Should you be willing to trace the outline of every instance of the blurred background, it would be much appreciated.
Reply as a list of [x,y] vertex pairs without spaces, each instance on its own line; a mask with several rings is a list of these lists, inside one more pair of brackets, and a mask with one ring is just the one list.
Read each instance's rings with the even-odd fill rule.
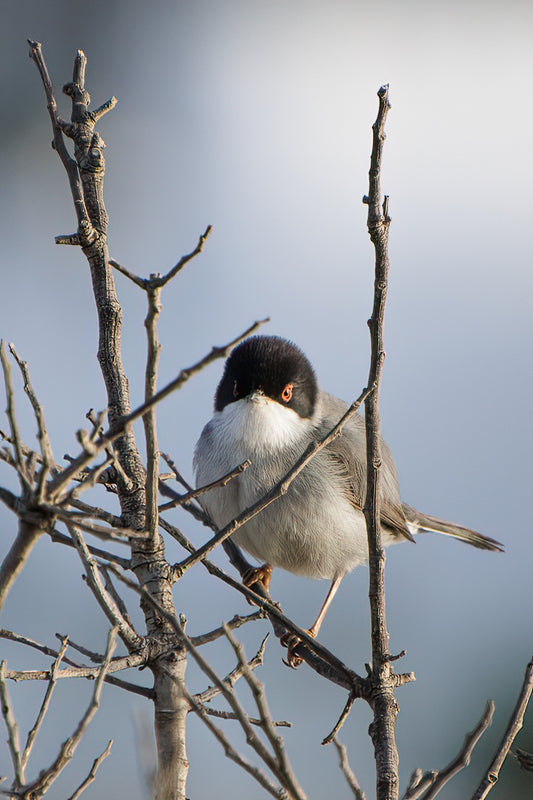
[[[262,317],[272,318],[262,331],[290,337],[309,355],[324,388],[349,401],[358,395],[367,378],[374,260],[363,205],[379,86],[391,83],[382,189],[391,196],[390,283],[386,325],[386,360],[381,404],[383,431],[395,454],[404,500],[427,512],[461,522],[506,543],[505,555],[479,552],[448,539],[428,536],[388,551],[387,598],[392,652],[408,651],[396,669],[416,672],[417,682],[399,689],[398,741],[403,787],[414,768],[439,769],[452,759],[491,697],[497,702],[494,722],[465,771],[440,795],[445,800],[470,796],[503,733],[531,654],[530,410],[532,397],[531,350],[531,110],[529,94],[533,8],[527,0],[419,2],[205,0],[143,3],[21,0],[2,6],[0,118],[1,334],[26,359],[45,412],[56,458],[79,451],[74,432],[85,424],[86,411],[107,404],[96,359],[97,329],[87,264],[80,250],[54,245],[54,236],[75,231],[75,218],[64,169],[50,147],[51,133],[42,86],[25,41],[28,37],[41,41],[63,116],[71,111],[59,88],[71,78],[74,53],[80,47],[88,56],[87,85],[95,106],[116,94],[119,104],[98,126],[107,146],[106,195],[111,255],[140,275],[165,271],[194,246],[208,224],[215,226],[205,250],[163,293],[161,384]],[[295,723],[285,735],[289,757],[308,797],[349,798],[334,749],[319,744],[337,720],[346,694],[304,667],[295,672],[281,664],[282,649],[272,636],[259,675],[265,682],[273,717]],[[102,652],[107,624],[81,578],[83,569],[75,553],[42,539],[5,605],[0,624],[54,647],[56,631]],[[103,704],[73,762],[46,797],[56,800],[69,796],[112,737],[114,748],[85,797],[144,798],[143,763],[152,749],[149,703],[106,685]],[[210,413],[222,365],[217,363],[159,406],[159,444],[190,478],[193,446]],[[359,569],[345,580],[321,631],[321,641],[358,672],[370,658],[366,569]],[[190,796],[247,798],[263,796],[258,786],[228,760],[198,720],[189,718]],[[175,587],[176,605],[196,635],[249,608],[241,597],[211,579],[200,565]],[[28,771],[29,778],[48,765],[85,710],[92,685],[64,680],[56,691],[53,709]],[[134,406],[143,398],[145,297],[119,274],[115,277],[124,312],[124,356]],[[340,736],[367,797],[373,798],[374,773],[367,706],[357,703]],[[313,620],[327,586],[277,571],[271,590],[288,614],[305,627]],[[46,686],[26,683],[8,686],[23,736],[32,724]],[[490,798],[527,798],[533,793],[533,779],[510,758]],[[47,667],[50,660],[0,640],[0,651],[12,668]],[[228,647],[220,642],[204,650],[224,675],[234,664]],[[29,445],[36,443],[33,423],[18,380],[20,426]],[[241,631],[250,658],[269,627],[262,621]],[[199,546],[207,531],[176,511],[169,516]],[[7,551],[16,523],[2,506],[0,551]],[[533,708],[516,744],[533,752]],[[11,774],[8,750],[1,744],[0,775]],[[191,690],[205,688],[205,679],[189,667]],[[168,543],[171,562],[183,556],[176,544]],[[126,597],[140,626],[135,596]],[[2,467],[2,485],[16,486]],[[149,684],[148,673],[130,677]]]

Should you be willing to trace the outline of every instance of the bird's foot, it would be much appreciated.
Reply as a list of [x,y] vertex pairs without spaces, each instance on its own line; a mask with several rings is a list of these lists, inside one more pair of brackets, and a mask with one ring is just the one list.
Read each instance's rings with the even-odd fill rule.
[[[280,637],[280,643],[287,648],[287,658],[281,660],[288,666],[293,669],[296,669],[303,663],[304,659],[296,653],[296,648],[302,643],[302,639],[298,635],[291,632],[289,632]],[[305,632],[313,638],[316,638],[316,633],[311,629]]]
[[[273,567],[268,564],[263,564],[261,567],[247,569],[242,578],[242,584],[248,588],[253,589],[254,584],[260,583],[265,589],[268,592],[272,575]],[[253,606],[253,601],[247,598],[248,602]]]

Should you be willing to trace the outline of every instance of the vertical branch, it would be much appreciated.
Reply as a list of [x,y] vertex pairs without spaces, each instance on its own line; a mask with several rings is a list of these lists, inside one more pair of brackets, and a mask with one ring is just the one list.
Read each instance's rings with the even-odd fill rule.
[[30,478],[27,474],[18,427],[16,416],[13,386],[10,363],[5,348],[4,341],[0,339],[0,360],[3,372],[7,402],[6,412],[10,427],[11,439],[16,460],[16,468],[21,486],[23,492],[29,492],[31,488]]
[[[107,214],[104,202],[103,185],[105,171],[104,142],[95,130],[95,123],[115,105],[114,97],[94,111],[90,111],[90,97],[85,87],[86,56],[79,50],[74,61],[73,80],[62,89],[72,100],[71,122],[67,124],[57,116],[54,92],[43,57],[41,47],[37,42],[30,42],[30,55],[38,67],[42,78],[53,128],[55,146],[67,171],[78,221],[78,232],[73,235],[57,237],[56,243],[80,245],[89,263],[98,317],[99,337],[98,358],[107,393],[110,428],[119,427],[130,412],[129,387],[122,363],[121,348],[122,311],[118,300],[109,257],[107,235]],[[180,737],[184,735],[182,702],[175,688],[184,673],[183,660],[171,653],[150,665],[154,675],[156,737],[159,749],[158,800],[184,800],[187,765],[181,758]],[[132,429],[128,427],[114,440],[114,447],[126,481],[120,474],[117,486],[124,526],[134,530],[144,530],[146,518],[145,473]],[[132,538],[132,568],[140,585],[145,586],[163,608],[174,614],[172,591],[173,574],[166,560],[163,538],[155,529],[151,538],[141,540]],[[148,634],[158,639],[171,632],[171,628],[149,604],[142,602]],[[68,136],[74,143],[75,162],[67,154],[63,136]]]
[[[143,417],[147,454],[146,501],[146,528],[154,538],[158,528],[158,470],[159,458],[157,436],[155,407],[153,405]],[[147,360],[145,376],[145,401],[149,401],[156,393],[157,385],[157,370],[161,346],[157,337],[157,319],[161,310],[161,304],[160,299],[161,287],[150,285],[147,290],[148,304],[148,311],[145,321],[145,326],[147,333]]]
[[398,709],[393,691],[394,683],[388,647],[389,638],[386,621],[384,580],[385,556],[381,540],[380,519],[380,470],[381,466],[379,392],[384,355],[384,316],[389,266],[388,249],[388,236],[390,220],[387,213],[388,197],[381,206],[381,188],[380,181],[383,144],[385,139],[384,126],[389,107],[388,96],[388,84],[378,90],[379,112],[373,127],[373,143],[369,176],[369,195],[363,199],[368,206],[368,231],[375,250],[374,306],[369,323],[371,343],[371,359],[368,383],[374,390],[365,401],[366,446],[367,452],[367,488],[364,509],[367,528],[369,555],[369,593],[371,617],[372,669],[370,677],[372,687],[371,702],[375,716],[370,729],[375,751],[377,778],[377,800],[395,800],[398,796],[398,756],[395,739],[395,722]]
[[4,676],[6,668],[6,663],[4,659],[0,664],[0,707],[8,732],[8,745],[13,764],[15,776],[15,787],[21,787],[24,783],[24,766],[20,750],[18,728],[13,712],[9,698]]
[[11,353],[18,365],[24,381],[24,390],[30,401],[35,415],[37,426],[37,437],[39,442],[42,459],[42,467],[39,474],[37,495],[39,501],[43,499],[46,479],[54,466],[54,459],[50,440],[46,429],[43,409],[36,396],[34,389],[32,385],[27,362],[23,361],[18,354],[14,345],[10,343],[9,348]]

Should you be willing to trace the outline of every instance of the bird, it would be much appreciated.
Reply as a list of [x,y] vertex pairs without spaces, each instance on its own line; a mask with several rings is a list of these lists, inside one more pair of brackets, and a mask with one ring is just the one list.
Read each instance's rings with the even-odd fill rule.
[[[309,359],[293,342],[279,336],[256,335],[243,340],[228,356],[215,395],[213,416],[203,429],[194,451],[193,465],[197,488],[216,482],[246,460],[250,465],[225,485],[216,485],[197,498],[217,528],[222,528],[268,493],[287,473],[312,443],[322,439],[339,421],[350,405],[321,389]],[[273,568],[280,568],[308,578],[330,580],[329,590],[315,620],[307,632],[315,639],[343,576],[368,560],[367,530],[363,510],[366,488],[366,440],[364,419],[356,413],[344,425],[339,435],[318,451],[291,483],[287,491],[233,533],[232,541],[262,563],[243,578],[248,587],[260,581],[268,591]],[[401,501],[397,473],[389,446],[381,439],[380,520],[383,546],[413,539],[420,532],[439,532],[484,550],[503,551],[502,543],[468,528],[421,512]],[[301,660],[294,654],[294,638],[288,650],[289,666],[297,666]]]

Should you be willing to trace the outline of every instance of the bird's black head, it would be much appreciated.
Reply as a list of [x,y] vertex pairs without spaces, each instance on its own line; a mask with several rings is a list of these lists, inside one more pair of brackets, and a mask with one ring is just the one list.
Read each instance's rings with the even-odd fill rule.
[[215,411],[222,411],[228,404],[247,397],[255,391],[261,391],[268,397],[293,410],[302,418],[310,418],[314,411],[318,390],[316,378],[312,367],[305,354],[289,341],[277,336],[255,336],[247,339],[234,349],[226,361],[224,372],[215,396]]

